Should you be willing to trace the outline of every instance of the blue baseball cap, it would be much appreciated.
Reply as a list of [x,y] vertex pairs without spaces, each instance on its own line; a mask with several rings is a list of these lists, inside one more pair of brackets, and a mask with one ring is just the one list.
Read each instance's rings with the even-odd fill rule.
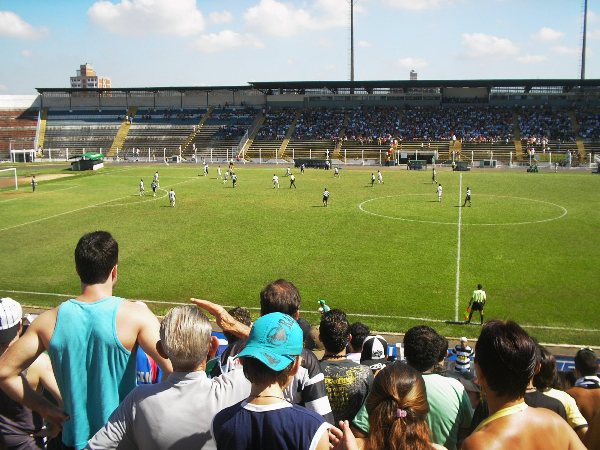
[[296,356],[302,354],[303,344],[303,331],[294,318],[283,313],[275,312],[263,316],[256,320],[254,323],[244,349],[238,355],[238,357],[251,357],[257,359],[274,371],[281,371],[294,362]]

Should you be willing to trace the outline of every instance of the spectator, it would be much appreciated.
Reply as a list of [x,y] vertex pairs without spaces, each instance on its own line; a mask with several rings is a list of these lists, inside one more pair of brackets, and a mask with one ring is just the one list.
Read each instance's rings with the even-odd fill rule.
[[[0,388],[12,398],[39,413],[56,428],[64,425],[62,441],[67,447],[83,448],[93,434],[105,424],[110,414],[136,385],[134,348],[138,344],[159,364],[165,373],[171,373],[171,364],[157,353],[156,346],[160,336],[158,319],[147,308],[111,295],[118,273],[118,244],[108,232],[97,231],[85,235],[80,239],[75,250],[75,265],[82,284],[81,295],[41,314],[31,325],[23,337],[10,347],[0,360]],[[48,351],[64,403],[65,413],[31,390],[19,376],[44,350]]]
[[[404,363],[396,363],[381,370],[375,378],[372,391],[367,400],[366,407],[368,412],[370,433],[366,440],[364,447],[358,447],[346,422],[341,425],[347,442],[352,444],[345,447],[349,450],[363,448],[367,450],[402,450],[406,449],[415,450],[446,449],[432,442],[430,431],[426,420],[429,410],[425,385],[422,375],[416,370]],[[338,438],[340,433],[333,432]]]
[[583,348],[576,353],[575,360],[575,372],[577,379],[574,387],[566,392],[574,398],[581,412],[589,423],[595,415],[600,412],[600,379],[597,374],[598,370],[597,356],[594,351],[589,348]]
[[88,449],[165,449],[169,448],[186,449],[215,449],[216,445],[210,434],[212,420],[219,411],[247,397],[251,387],[240,371],[233,371],[220,377],[208,379],[204,370],[208,356],[216,353],[219,344],[217,338],[211,336],[211,326],[206,316],[197,307],[191,305],[172,308],[161,322],[158,351],[172,362],[174,372],[163,383],[139,387],[131,392],[111,415],[106,425],[97,432],[88,444]]
[[473,350],[468,344],[468,339],[465,337],[460,337],[460,344],[456,345],[452,350],[452,354],[456,355],[455,371],[461,375],[465,376],[468,378],[472,378],[472,375],[470,371],[471,363],[471,359],[470,359],[473,354]]
[[[322,415],[326,421],[330,423],[334,420],[318,360],[312,351],[304,349],[301,356],[301,366],[295,374],[293,381],[284,391],[286,398],[292,403],[301,405]],[[301,297],[296,287],[289,281],[279,279],[267,285],[260,293],[261,305],[261,316],[274,312],[280,312],[298,319]],[[191,298],[191,301],[207,311],[215,317],[218,325],[224,330],[235,334],[242,339],[249,337],[250,329],[236,320],[221,306],[209,301]]]
[[364,340],[370,334],[370,330],[368,326],[360,322],[357,322],[350,325],[350,334],[351,338],[348,344],[346,357],[351,360],[355,362],[360,363],[361,354]]
[[446,341],[433,328],[426,326],[417,326],[408,330],[404,337],[404,353],[408,364],[423,374],[430,409],[426,419],[432,432],[433,442],[442,445],[452,450],[456,449],[459,443],[469,428],[473,413],[469,398],[462,384],[455,379],[432,373],[433,368],[440,360],[442,348],[446,345]]
[[[219,362],[211,372],[211,376],[217,376],[223,373],[226,373],[234,367],[241,368],[241,366],[235,357],[243,347],[244,341],[234,334],[226,331],[223,331],[228,343],[226,348],[220,356],[218,360]],[[250,327],[252,324],[250,313],[247,308],[241,307],[233,307],[228,312],[233,318],[245,326]]]
[[475,366],[482,389],[489,405],[491,415],[478,426],[474,433],[464,441],[462,448],[466,450],[495,448],[546,449],[550,442],[553,449],[583,449],[581,442],[573,430],[555,414],[543,408],[529,408],[523,399],[529,382],[534,376],[537,361],[535,343],[520,326],[513,322],[504,322],[495,320],[487,323],[483,328],[476,345]]
[[325,348],[325,353],[319,364],[324,376],[326,389],[336,423],[354,418],[370,391],[374,376],[369,368],[346,358],[346,346],[350,339],[349,325],[345,313],[338,309],[333,309],[323,314],[319,328],[319,337]]
[[312,325],[304,318],[299,318],[297,321],[303,332],[304,342],[304,347],[309,350],[314,350],[317,348],[317,344],[313,335]]
[[[19,449],[23,450],[40,448],[44,445],[40,437],[33,437],[40,433],[43,424],[41,418],[23,405],[13,400],[0,390],[0,448],[8,450],[13,449]],[[4,354],[10,346],[18,340],[23,328],[22,321],[22,308],[18,302],[10,298],[0,298],[0,356]],[[48,355],[42,353],[21,376],[33,390],[39,392],[43,389],[47,390],[61,406],[62,402]]]
[[386,340],[380,335],[370,336],[364,339],[361,355],[360,363],[370,368],[374,375],[380,370],[387,366],[389,363],[386,358],[387,344]]
[[245,400],[222,411],[215,416],[212,427],[212,433],[219,449],[306,449],[310,448],[329,449],[328,425],[319,414],[288,402],[283,391],[292,382],[294,375],[300,368],[300,356],[303,351],[303,333],[293,316],[275,312],[263,315],[255,322],[244,348],[239,355],[242,360],[243,372],[251,383],[250,396]]
[[540,367],[533,380],[534,386],[545,395],[560,401],[565,408],[567,421],[571,427],[575,430],[579,437],[583,440],[588,427],[587,421],[582,415],[574,399],[570,395],[563,391],[552,388],[557,381],[557,369],[555,357],[544,347],[538,344],[540,355]]

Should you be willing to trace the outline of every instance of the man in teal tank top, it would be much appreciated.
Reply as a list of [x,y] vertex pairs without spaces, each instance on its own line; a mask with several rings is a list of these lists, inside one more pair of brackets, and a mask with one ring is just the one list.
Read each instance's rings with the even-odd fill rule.
[[[171,371],[171,364],[157,352],[156,345],[159,340],[159,321],[145,306],[129,302],[112,295],[118,272],[118,244],[108,232],[97,231],[85,235],[80,239],[75,250],[76,269],[81,281],[81,295],[42,314],[35,320],[23,337],[0,358],[0,388],[15,400],[38,412],[52,425],[55,433],[63,426],[62,440],[65,446],[79,449],[85,447],[88,441],[106,422],[111,413],[135,386],[135,351],[138,344],[157,362],[167,376]],[[52,405],[25,385],[18,375],[44,350],[48,350],[64,404],[64,412]]]

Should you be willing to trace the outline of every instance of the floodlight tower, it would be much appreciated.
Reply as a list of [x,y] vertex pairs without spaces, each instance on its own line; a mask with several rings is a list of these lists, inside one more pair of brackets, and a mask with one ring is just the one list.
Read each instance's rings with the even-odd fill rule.
[[588,4],[587,0],[584,0],[584,4],[583,27],[582,49],[581,60],[581,81],[585,80],[585,68],[586,46],[587,23],[587,4]]
[[354,19],[354,5],[357,0],[349,0],[350,6],[350,80],[352,84],[350,90],[350,94],[354,94],[354,85],[353,87],[354,79]]

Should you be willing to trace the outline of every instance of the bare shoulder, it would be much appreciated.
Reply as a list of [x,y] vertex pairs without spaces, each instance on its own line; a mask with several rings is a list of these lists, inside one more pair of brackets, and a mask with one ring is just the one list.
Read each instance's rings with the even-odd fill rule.
[[123,300],[118,311],[119,318],[126,321],[131,324],[135,324],[136,323],[141,325],[149,322],[147,321],[155,322],[157,319],[150,309],[142,302],[134,302],[126,300]]
[[494,434],[482,430],[472,434],[465,439],[461,447],[461,450],[483,450],[495,448],[491,444],[496,441]]
[[35,333],[43,342],[45,347],[47,348],[52,337],[55,328],[60,306],[46,311],[41,314],[32,322],[27,331],[27,333]]

